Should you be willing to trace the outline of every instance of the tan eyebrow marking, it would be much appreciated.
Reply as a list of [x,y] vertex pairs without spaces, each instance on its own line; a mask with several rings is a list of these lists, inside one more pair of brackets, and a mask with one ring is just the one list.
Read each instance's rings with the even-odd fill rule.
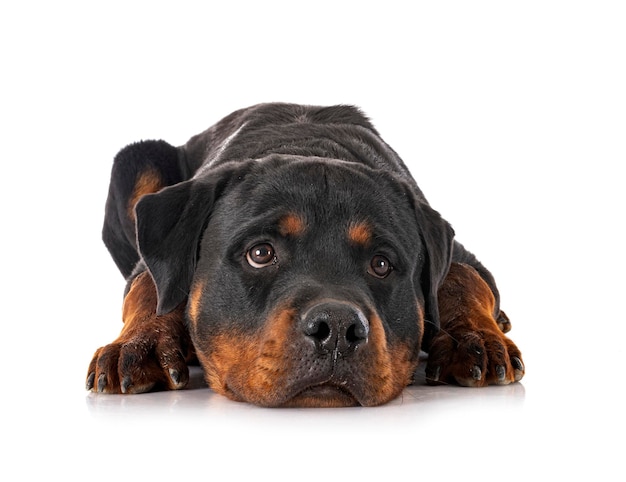
[[303,218],[299,214],[295,213],[288,213],[280,219],[278,225],[280,234],[285,237],[290,236],[294,237],[302,235],[306,229],[306,224]]
[[368,246],[372,239],[372,235],[373,235],[371,226],[366,222],[355,222],[349,225],[348,232],[348,238],[351,243],[362,246]]

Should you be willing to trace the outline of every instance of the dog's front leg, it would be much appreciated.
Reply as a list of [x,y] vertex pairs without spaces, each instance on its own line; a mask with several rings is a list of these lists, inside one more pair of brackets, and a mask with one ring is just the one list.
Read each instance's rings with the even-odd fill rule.
[[177,308],[165,315],[156,315],[157,297],[154,282],[146,270],[134,279],[124,300],[123,311],[124,326],[118,338],[113,343],[97,349],[90,364],[87,376],[87,389],[106,393],[139,393],[148,391],[154,388],[169,389],[179,389],[184,387],[190,378],[187,363],[196,357],[185,323],[185,303],[181,303]]
[[487,284],[471,265],[460,263],[452,263],[450,270],[438,292],[438,300],[441,328],[428,349],[428,363],[426,369],[426,379],[429,384],[456,383],[465,386],[484,386],[493,384],[504,385],[518,381],[524,376],[525,369],[521,353],[513,341],[504,334],[512,326],[503,312],[495,319],[495,297]]

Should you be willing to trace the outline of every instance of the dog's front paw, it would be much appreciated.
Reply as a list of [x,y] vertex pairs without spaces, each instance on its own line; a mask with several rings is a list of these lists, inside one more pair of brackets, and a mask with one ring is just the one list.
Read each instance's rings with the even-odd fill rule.
[[466,386],[483,386],[493,384],[504,385],[518,381],[524,376],[525,370],[520,351],[514,343],[504,334],[510,330],[511,324],[507,316],[501,310],[494,318],[495,298],[488,285],[473,267],[462,263],[452,263],[448,274],[438,292],[439,309],[441,328],[428,347],[428,363],[426,369],[426,379],[428,383],[456,383]]
[[156,388],[167,389],[180,389],[187,385],[189,378],[189,372],[186,360],[189,356],[191,345],[188,335],[182,326],[160,326],[158,330],[147,322],[144,329],[129,333],[122,333],[116,341],[97,350],[94,355],[89,367],[86,384],[86,389],[104,393],[142,393]]
[[441,331],[434,340],[429,353],[426,371],[426,381],[430,384],[455,383],[465,386],[505,385],[521,380],[525,372],[525,368],[520,351],[515,344],[498,329],[488,328],[475,330],[461,328],[451,331]]

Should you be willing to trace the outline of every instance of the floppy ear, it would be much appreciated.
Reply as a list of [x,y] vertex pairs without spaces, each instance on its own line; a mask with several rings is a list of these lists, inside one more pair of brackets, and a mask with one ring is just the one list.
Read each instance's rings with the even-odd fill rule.
[[425,254],[425,258],[420,282],[425,298],[425,317],[429,322],[425,325],[424,342],[426,347],[434,334],[439,330],[440,324],[437,293],[448,272],[452,258],[454,230],[440,215],[425,202],[417,201],[415,207],[418,227]]
[[228,167],[218,169],[210,179],[193,179],[165,188],[157,193],[143,196],[135,206],[138,249],[155,283],[158,297],[157,314],[161,315],[171,311],[187,298],[196,266],[198,246],[214,205],[228,183],[240,169]]

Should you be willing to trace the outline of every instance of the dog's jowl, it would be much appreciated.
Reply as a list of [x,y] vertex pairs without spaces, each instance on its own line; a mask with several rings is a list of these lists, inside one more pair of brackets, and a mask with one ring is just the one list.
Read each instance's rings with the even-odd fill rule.
[[455,239],[451,226],[428,203],[401,159],[380,137],[370,122],[358,109],[346,106],[316,107],[285,104],[264,104],[237,111],[178,148],[163,141],[143,141],[123,148],[114,160],[103,228],[104,241],[127,283],[123,307],[123,328],[116,341],[97,350],[87,373],[87,389],[109,393],[136,393],[156,389],[181,389],[189,379],[188,363],[200,363],[209,387],[231,399],[266,406],[374,406],[390,401],[412,382],[420,351],[428,353],[427,382],[475,386],[515,383],[525,374],[520,352],[506,334],[511,322],[500,309],[498,292],[492,274]]

